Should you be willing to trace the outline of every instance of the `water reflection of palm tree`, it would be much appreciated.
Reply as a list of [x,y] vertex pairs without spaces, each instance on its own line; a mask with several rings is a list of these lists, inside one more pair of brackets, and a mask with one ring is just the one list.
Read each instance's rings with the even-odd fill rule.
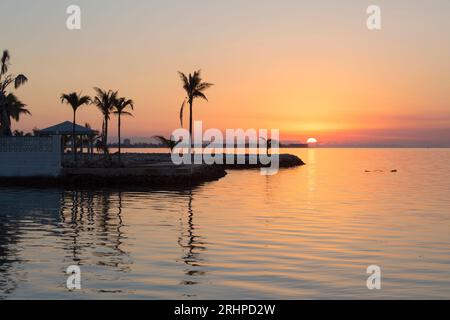
[[122,217],[122,207],[123,209],[122,201],[122,193],[120,190],[118,193],[118,206],[117,217],[118,221],[116,230],[117,232],[117,239],[115,247],[115,249],[123,254],[126,254],[126,252],[122,250],[121,245],[122,247],[122,243],[123,233],[122,229],[124,225]]
[[129,269],[128,265],[127,252],[122,249],[124,234],[122,229],[124,225],[122,215],[122,193],[119,192],[117,198],[113,197],[114,194],[108,191],[97,193],[89,191],[64,191],[62,196],[61,213],[61,220],[69,235],[72,241],[67,247],[70,251],[70,258],[74,263],[81,264],[91,264],[116,268],[123,272]]
[[18,269],[14,267],[14,264],[18,264],[21,260],[18,255],[20,253],[15,249],[21,236],[20,226],[17,224],[15,219],[11,219],[4,215],[0,211],[0,275],[1,273],[0,282],[0,299],[4,299],[13,293],[18,286],[19,279],[21,278],[19,274]]
[[183,225],[183,216],[180,220],[182,229],[178,242],[183,251],[182,261],[189,267],[185,271],[186,279],[181,283],[184,285],[194,285],[198,283],[193,277],[204,276],[206,272],[201,269],[203,260],[199,251],[203,251],[207,250],[205,241],[204,243],[201,236],[195,234],[196,228],[194,222],[194,213],[192,205],[193,199],[193,195],[192,190],[189,190],[188,197],[188,210],[186,226]]
[[79,225],[78,216],[79,205],[78,200],[78,191],[74,191],[73,193],[72,191],[72,205],[70,211],[71,209],[71,217],[69,225],[70,225],[73,232],[71,236],[72,240],[72,255],[73,261],[78,263],[80,262],[80,258],[79,258],[81,250],[82,249],[78,243],[78,239],[80,235],[80,228],[84,220],[80,219],[80,223]]

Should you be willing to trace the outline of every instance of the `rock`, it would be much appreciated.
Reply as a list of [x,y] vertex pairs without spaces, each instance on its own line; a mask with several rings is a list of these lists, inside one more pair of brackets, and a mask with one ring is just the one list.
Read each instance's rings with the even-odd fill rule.
[[281,154],[280,157],[280,168],[286,168],[300,166],[305,165],[305,163],[298,157],[294,155],[288,154]]
[[[279,154],[279,168],[288,168],[300,166],[305,165],[305,164],[301,159],[294,155],[288,154]],[[235,155],[235,159],[234,164],[225,164],[226,169],[242,170],[249,169],[254,169],[266,167],[270,167],[257,162],[256,164],[249,164],[250,155],[245,155],[245,164],[237,164],[237,155]]]

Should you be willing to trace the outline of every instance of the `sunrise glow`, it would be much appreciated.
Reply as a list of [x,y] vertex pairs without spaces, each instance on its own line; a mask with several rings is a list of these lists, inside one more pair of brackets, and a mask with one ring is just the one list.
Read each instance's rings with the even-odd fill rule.
[[[439,34],[444,30],[450,30],[450,21],[443,15],[421,17],[421,23],[410,23],[415,17],[391,21],[382,31],[370,32],[365,27],[365,10],[356,2],[341,14],[341,4],[330,3],[327,10],[315,5],[297,1],[288,1],[281,7],[274,1],[261,6],[258,0],[235,8],[235,3],[221,2],[188,4],[181,1],[154,4],[143,1],[133,4],[117,1],[112,5],[88,1],[82,5],[86,16],[80,31],[67,31],[58,15],[42,19],[42,15],[31,15],[21,20],[20,36],[13,29],[15,18],[22,15],[20,6],[12,1],[1,2],[1,11],[11,13],[3,18],[2,45],[8,48],[13,56],[14,70],[26,72],[31,81],[17,93],[29,107],[34,117],[25,117],[13,128],[30,132],[34,127],[43,128],[71,117],[71,111],[61,106],[58,99],[61,92],[79,91],[92,96],[94,86],[118,90],[135,101],[134,117],[126,118],[122,136],[137,141],[159,133],[167,135],[179,126],[178,115],[180,105],[184,97],[176,72],[202,69],[204,78],[216,85],[208,91],[209,102],[197,101],[194,120],[202,120],[208,128],[257,128],[280,129],[281,140],[305,141],[311,133],[324,145],[377,143],[421,146],[449,144],[450,120],[448,84],[450,80],[450,45],[428,34]],[[96,129],[101,129],[101,119],[94,108],[81,108],[78,115],[80,123],[88,122]],[[406,9],[387,2],[384,9],[390,14],[402,16]],[[186,37],[186,24],[190,30],[202,30],[201,35]],[[412,2],[407,12],[421,12],[420,4]],[[111,123],[112,140],[116,139],[116,123]],[[31,8],[41,6],[30,1]]]

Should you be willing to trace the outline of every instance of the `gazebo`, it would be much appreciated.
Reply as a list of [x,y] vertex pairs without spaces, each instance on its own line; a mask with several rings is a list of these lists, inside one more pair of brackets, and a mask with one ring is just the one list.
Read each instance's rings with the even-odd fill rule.
[[[92,155],[94,151],[94,140],[96,136],[98,136],[99,132],[95,130],[75,124],[75,137],[81,137],[81,150],[82,152],[84,147],[83,143],[87,140],[87,145],[88,153]],[[72,136],[73,132],[73,122],[67,121],[62,123],[37,131],[37,135],[42,136],[51,136],[58,135],[62,137]],[[62,142],[62,150],[64,153],[64,145]],[[86,137],[88,139],[82,139]]]

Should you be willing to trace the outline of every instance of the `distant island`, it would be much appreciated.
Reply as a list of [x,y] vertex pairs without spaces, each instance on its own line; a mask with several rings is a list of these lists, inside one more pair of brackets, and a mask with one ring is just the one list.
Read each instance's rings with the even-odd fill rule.
[[[145,143],[147,142],[132,143],[129,139],[125,139],[121,145],[122,148],[134,149],[145,148],[153,148],[157,149],[162,148],[166,148],[167,146],[163,144],[159,143]],[[308,144],[300,143],[280,143],[279,148],[308,148]],[[257,145],[252,145],[248,144],[242,145],[235,144],[233,148],[257,148]],[[118,148],[120,144],[116,143],[111,143],[107,145],[110,148]],[[205,148],[210,144],[206,143],[200,147]],[[227,147],[224,143],[223,148]]]

